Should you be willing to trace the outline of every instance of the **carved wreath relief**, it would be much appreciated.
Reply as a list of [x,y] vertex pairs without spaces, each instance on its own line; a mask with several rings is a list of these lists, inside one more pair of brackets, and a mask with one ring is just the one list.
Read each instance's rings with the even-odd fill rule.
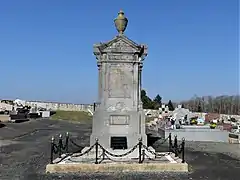
[[116,104],[112,105],[111,105],[106,109],[109,111],[114,111],[121,112],[130,111],[131,109],[126,106],[124,102],[117,102]]

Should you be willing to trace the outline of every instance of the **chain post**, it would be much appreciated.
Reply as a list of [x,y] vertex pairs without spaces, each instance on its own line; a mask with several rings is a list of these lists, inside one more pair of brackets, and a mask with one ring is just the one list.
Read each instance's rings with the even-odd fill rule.
[[144,162],[145,158],[145,150],[143,148],[142,153],[142,162]]
[[105,160],[105,149],[101,149],[103,150],[103,160]]
[[181,146],[182,151],[181,149],[182,153],[182,163],[185,163],[185,138],[183,138],[182,141],[182,146],[181,144],[182,148]]
[[66,153],[68,153],[69,139],[69,132],[66,132],[66,139],[65,143]]
[[60,134],[59,137],[58,147],[58,151],[59,155],[58,153],[59,157],[60,158],[61,158],[62,152],[62,144],[63,146],[62,141],[62,134]]
[[96,138],[95,141],[95,147],[96,155],[95,160],[95,164],[98,164],[98,138]]
[[177,135],[175,135],[174,140],[174,149],[175,157],[179,156],[178,155],[178,148]]
[[140,137],[139,140],[139,163],[142,163],[141,157],[142,155],[142,137]]
[[55,140],[53,136],[51,139],[51,149],[50,160],[50,164],[53,164],[53,160],[54,148],[54,142]]
[[172,142],[171,133],[169,133],[169,138],[168,136],[169,140],[169,152],[172,152]]

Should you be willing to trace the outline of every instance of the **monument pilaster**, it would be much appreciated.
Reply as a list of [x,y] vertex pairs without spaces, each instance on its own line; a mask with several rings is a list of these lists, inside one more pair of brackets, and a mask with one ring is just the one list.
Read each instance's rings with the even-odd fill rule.
[[102,63],[98,61],[97,63],[98,71],[98,102],[101,102],[102,88]]
[[139,105],[139,109],[142,110],[143,110],[142,102],[141,97],[142,83],[142,71],[143,63],[141,61],[141,57],[139,61],[140,61],[138,68],[140,70],[138,71],[139,79],[139,89],[138,87],[139,94],[138,99]]

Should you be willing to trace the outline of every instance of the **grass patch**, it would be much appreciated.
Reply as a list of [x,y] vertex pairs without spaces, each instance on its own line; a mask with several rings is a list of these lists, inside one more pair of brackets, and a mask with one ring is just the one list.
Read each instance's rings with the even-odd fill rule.
[[145,122],[147,123],[152,121],[155,120],[153,119],[157,117],[149,117],[146,116]]
[[[56,114],[52,115],[50,118],[50,119],[55,120],[64,120],[80,122],[91,122],[92,118],[93,117],[86,112],[80,111],[56,111]],[[147,117],[146,115],[146,123],[147,123],[154,120],[155,117]]]
[[64,120],[75,121],[79,122],[90,121],[92,120],[92,116],[90,116],[87,112],[79,111],[56,111],[56,114],[52,115],[50,118],[50,119],[57,120]]

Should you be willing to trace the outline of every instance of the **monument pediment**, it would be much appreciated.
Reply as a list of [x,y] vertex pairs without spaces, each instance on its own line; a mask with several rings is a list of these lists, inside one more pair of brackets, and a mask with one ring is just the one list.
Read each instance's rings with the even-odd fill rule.
[[110,41],[105,43],[101,43],[94,46],[94,48],[95,54],[100,53],[100,54],[107,53],[130,53],[132,54],[137,53],[141,53],[146,51],[146,46],[142,45],[140,45],[131,40],[125,36],[123,35],[119,35]]

